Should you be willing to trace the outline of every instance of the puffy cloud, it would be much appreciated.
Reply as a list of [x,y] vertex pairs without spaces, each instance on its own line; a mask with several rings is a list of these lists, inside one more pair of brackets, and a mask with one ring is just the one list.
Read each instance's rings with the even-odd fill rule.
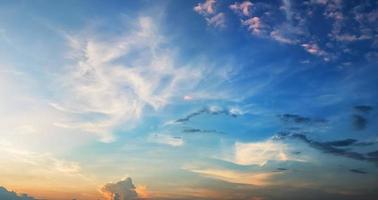
[[259,17],[253,17],[251,18],[250,18],[246,20],[242,20],[242,25],[247,26],[248,30],[252,32],[254,34],[255,34],[259,35],[262,31],[262,29],[263,29],[265,25],[263,25]]
[[122,180],[121,181],[114,183],[108,183],[104,185],[101,189],[101,191],[103,195],[106,200],[135,200],[139,199],[138,197],[138,193],[136,192],[136,188],[132,182],[132,179],[129,177]]
[[36,200],[35,198],[31,197],[26,194],[18,194],[14,192],[9,191],[5,188],[0,186],[0,199],[3,200]]
[[193,8],[195,12],[196,12],[204,17],[207,22],[209,26],[217,27],[220,28],[225,26],[225,14],[221,12],[217,13],[214,8],[216,3],[216,0],[207,0],[203,3],[199,3]]
[[235,2],[236,3],[229,5],[230,9],[239,14],[241,14],[245,16],[250,16],[251,14],[251,7],[254,5],[249,1],[245,1],[241,3]]
[[203,3],[198,3],[193,9],[200,14],[208,15],[210,14],[214,14],[215,11],[214,6],[216,2],[216,0],[207,0]]

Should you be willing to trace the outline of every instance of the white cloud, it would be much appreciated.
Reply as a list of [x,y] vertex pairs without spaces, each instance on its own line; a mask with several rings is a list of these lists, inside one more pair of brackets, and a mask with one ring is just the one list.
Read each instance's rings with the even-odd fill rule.
[[261,142],[245,143],[236,142],[234,148],[234,155],[233,162],[244,165],[253,165],[251,164],[260,165],[265,165],[269,161],[278,161],[297,160],[291,157],[289,153],[290,152],[290,148],[287,144],[269,139],[265,141]]
[[[57,95],[60,100],[50,103],[52,107],[67,114],[76,115],[70,120],[56,122],[62,127],[67,127],[81,130],[99,135],[104,142],[109,142],[113,140],[112,133],[116,128],[132,128],[132,124],[136,124],[141,117],[144,109],[148,107],[156,110],[169,104],[174,97],[182,96],[195,88],[203,73],[201,69],[184,66],[176,68],[174,60],[174,52],[164,46],[164,38],[160,35],[151,18],[141,17],[138,22],[137,30],[128,32],[111,40],[97,40],[95,36],[81,37],[69,40],[72,50],[71,54],[79,55],[82,51],[82,56],[74,56],[75,64],[67,68],[66,74],[57,82],[61,94]],[[220,23],[216,21],[212,23]]]
[[206,19],[209,25],[216,27],[224,27],[225,25],[225,17],[224,13],[219,13],[211,17],[207,18]]
[[214,6],[216,2],[216,0],[207,0],[203,3],[199,3],[193,8],[197,13],[205,15],[214,14],[215,11]]
[[250,18],[246,20],[242,20],[242,25],[247,26],[249,31],[250,31],[254,34],[258,35],[263,31],[261,30],[265,27],[264,26],[261,21],[259,17],[254,17]]
[[278,173],[274,172],[276,173],[270,172],[241,172],[233,170],[223,169],[193,169],[189,171],[201,174],[205,176],[233,183],[250,184],[250,185],[261,186],[271,185],[273,184],[272,177]]
[[249,1],[245,1],[241,3],[235,2],[236,3],[229,5],[230,9],[239,14],[241,14],[245,16],[250,16],[251,14],[251,8],[253,5],[254,4]]
[[184,144],[184,140],[180,137],[173,136],[168,134],[158,133],[154,133],[149,136],[150,143],[151,142],[156,143],[163,144],[171,146],[176,147],[182,146]]

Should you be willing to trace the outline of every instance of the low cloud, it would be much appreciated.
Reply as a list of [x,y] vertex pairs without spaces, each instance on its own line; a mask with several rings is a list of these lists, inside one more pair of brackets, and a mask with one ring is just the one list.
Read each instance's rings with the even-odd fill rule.
[[114,183],[108,183],[104,185],[101,189],[101,191],[103,195],[106,200],[139,200],[137,191],[136,193],[136,188],[132,182],[132,179],[129,177],[122,180],[121,181]]
[[3,200],[36,200],[35,198],[31,197],[26,194],[18,194],[16,193],[17,192],[9,191],[5,188],[0,186],[0,199]]

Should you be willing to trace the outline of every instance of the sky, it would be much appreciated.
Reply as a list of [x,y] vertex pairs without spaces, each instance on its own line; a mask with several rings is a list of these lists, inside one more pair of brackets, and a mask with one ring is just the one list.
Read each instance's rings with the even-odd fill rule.
[[0,200],[30,200],[34,199],[63,200],[134,200],[138,199],[183,200],[237,199],[242,200],[377,200],[378,193],[378,2],[374,0],[246,0],[158,0],[120,1],[76,0],[54,1],[0,0]]

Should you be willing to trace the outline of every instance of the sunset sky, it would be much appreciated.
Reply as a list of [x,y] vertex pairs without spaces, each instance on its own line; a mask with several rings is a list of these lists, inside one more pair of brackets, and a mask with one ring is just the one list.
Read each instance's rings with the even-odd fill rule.
[[43,0],[0,0],[0,200],[30,200],[34,199],[63,200],[134,200],[139,199],[182,200],[378,200],[378,0],[254,0],[248,1],[226,0],[124,0],[120,1],[74,0],[51,1]]

